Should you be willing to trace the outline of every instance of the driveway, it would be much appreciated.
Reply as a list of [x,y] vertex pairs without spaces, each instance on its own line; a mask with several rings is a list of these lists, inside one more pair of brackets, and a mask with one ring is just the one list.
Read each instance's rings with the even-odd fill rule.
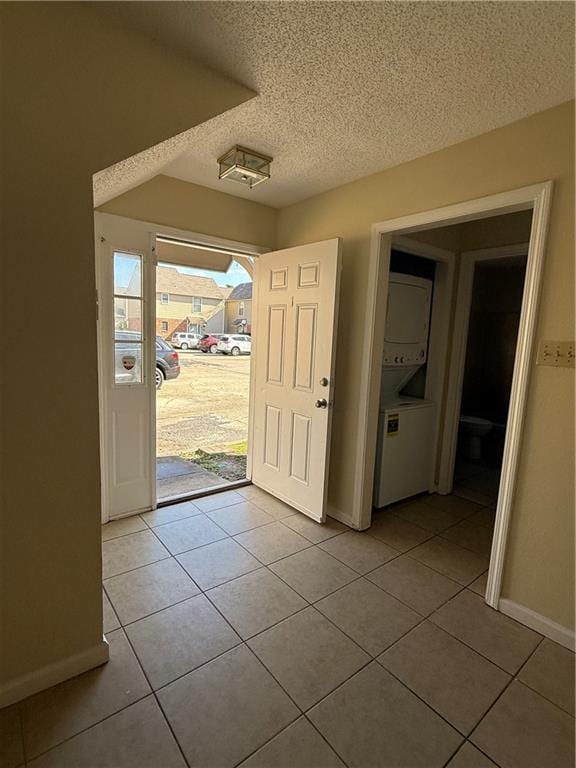
[[207,453],[244,453],[248,434],[248,417],[250,356],[231,357],[220,354],[212,355],[199,352],[178,350],[181,367],[180,376],[174,380],[166,381],[157,393],[157,447],[159,484],[171,487],[172,493],[181,492],[173,487],[177,482],[175,478],[168,480],[173,473],[182,476],[177,467],[183,467],[182,459],[190,460],[198,449]]

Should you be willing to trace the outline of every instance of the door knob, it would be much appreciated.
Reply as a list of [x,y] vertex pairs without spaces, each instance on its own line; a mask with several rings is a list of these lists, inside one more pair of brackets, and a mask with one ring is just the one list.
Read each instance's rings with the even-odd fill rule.
[[324,398],[315,401],[315,407],[318,408],[327,408],[328,404],[327,400]]
[[324,387],[328,386],[329,382],[328,378],[324,377],[323,376],[320,380],[320,385]]

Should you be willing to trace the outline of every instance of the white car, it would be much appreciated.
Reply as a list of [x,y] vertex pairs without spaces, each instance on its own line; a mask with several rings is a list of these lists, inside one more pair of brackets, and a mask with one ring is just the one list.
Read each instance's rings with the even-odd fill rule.
[[236,356],[240,354],[251,354],[251,336],[244,334],[236,334],[234,335],[222,335],[217,346],[218,352],[225,354],[230,354]]
[[198,343],[202,337],[201,334],[184,332],[179,332],[172,335],[171,340],[172,346],[183,350],[198,348]]

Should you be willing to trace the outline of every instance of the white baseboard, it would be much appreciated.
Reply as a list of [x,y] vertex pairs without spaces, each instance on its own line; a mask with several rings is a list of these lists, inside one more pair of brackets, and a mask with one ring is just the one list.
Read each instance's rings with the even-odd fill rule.
[[503,613],[574,652],[576,648],[575,637],[575,632],[526,607],[507,599],[500,599],[499,604],[499,610]]
[[95,646],[65,659],[47,666],[11,681],[0,686],[0,709],[15,703],[52,686],[106,663],[109,659],[109,650],[108,641],[103,637],[101,642]]

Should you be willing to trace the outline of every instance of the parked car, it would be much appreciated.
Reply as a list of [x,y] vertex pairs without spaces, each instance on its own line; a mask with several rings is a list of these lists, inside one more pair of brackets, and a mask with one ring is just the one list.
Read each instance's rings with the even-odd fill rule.
[[184,332],[177,332],[172,335],[171,340],[172,346],[183,350],[192,349],[196,349],[200,340],[202,337],[200,333]]
[[202,352],[216,354],[217,350],[217,346],[219,341],[222,334],[204,334],[198,343],[198,347]]
[[220,339],[217,348],[217,350],[223,354],[230,354],[236,356],[242,354],[251,354],[251,336],[244,334],[229,335],[223,335]]
[[178,354],[170,344],[157,335],[156,340],[156,355],[155,382],[156,390],[160,389],[164,381],[177,378],[180,374],[180,367]]
[[[140,380],[141,374],[140,344],[134,343],[141,339],[141,333],[134,331],[115,331],[115,337],[116,341],[115,346],[115,379],[117,383],[128,383]],[[180,374],[179,355],[168,342],[157,336],[155,346],[156,350],[155,381],[156,390],[160,389],[164,381],[177,378]],[[129,369],[126,365],[126,358],[134,358],[127,363],[133,363],[133,367]]]

